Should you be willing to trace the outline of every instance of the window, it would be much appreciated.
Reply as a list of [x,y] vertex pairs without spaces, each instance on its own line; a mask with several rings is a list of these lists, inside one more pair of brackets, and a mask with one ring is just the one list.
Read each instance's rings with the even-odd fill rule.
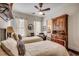
[[25,30],[24,23],[24,19],[19,19],[18,26],[18,34],[22,34],[20,35],[25,36]]
[[34,31],[35,35],[39,35],[37,34],[41,33],[41,21],[34,21]]

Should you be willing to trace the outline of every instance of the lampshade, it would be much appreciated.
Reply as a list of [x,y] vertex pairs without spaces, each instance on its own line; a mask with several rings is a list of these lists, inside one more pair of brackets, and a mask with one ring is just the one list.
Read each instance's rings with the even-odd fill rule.
[[15,32],[14,31],[12,26],[8,26],[6,31],[9,33]]

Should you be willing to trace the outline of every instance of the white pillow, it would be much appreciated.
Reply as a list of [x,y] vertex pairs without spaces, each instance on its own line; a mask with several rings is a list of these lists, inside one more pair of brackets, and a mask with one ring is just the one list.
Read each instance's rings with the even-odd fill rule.
[[5,51],[7,54],[13,56],[13,55],[16,56],[18,55],[17,44],[16,40],[15,40],[12,38],[8,38],[8,39],[1,42],[1,46]]

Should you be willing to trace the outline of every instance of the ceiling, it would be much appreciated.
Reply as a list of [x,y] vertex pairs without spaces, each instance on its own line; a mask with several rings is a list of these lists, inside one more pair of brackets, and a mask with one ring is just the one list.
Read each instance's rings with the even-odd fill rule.
[[[39,16],[43,16],[44,15],[40,15],[37,13],[38,14],[33,14],[33,12],[37,12],[38,11],[34,6],[39,4],[37,3],[14,3],[13,7],[13,11],[15,11],[27,14],[35,15]],[[56,10],[58,11],[61,7],[64,8],[64,6],[68,5],[72,5],[73,8],[73,5],[77,5],[75,4],[62,3],[44,3],[43,6],[43,8],[51,8],[51,10],[49,11],[45,11],[45,15],[46,13],[45,17],[46,16],[53,14],[57,11]]]
[[[15,5],[14,3],[13,10],[14,11],[16,11],[28,14],[33,14],[35,12],[37,13],[35,15],[42,16],[44,15],[39,15],[37,12],[39,11],[33,6],[38,5],[38,3],[16,3]],[[44,3],[43,6],[43,8],[48,8],[48,7],[52,9],[49,11],[45,11],[46,16],[49,12],[50,14],[53,9],[55,6],[55,8],[64,4],[56,3],[51,4],[53,3]]]

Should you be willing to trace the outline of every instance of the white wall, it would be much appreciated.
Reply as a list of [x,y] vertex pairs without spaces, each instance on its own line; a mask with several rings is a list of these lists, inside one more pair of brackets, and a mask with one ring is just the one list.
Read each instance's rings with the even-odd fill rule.
[[78,12],[73,15],[69,16],[69,18],[68,23],[69,21],[68,26],[68,31],[69,35],[67,36],[69,36],[68,40],[69,38],[68,43],[69,41],[69,48],[73,49],[74,50],[79,51],[79,12]]
[[[46,26],[47,26],[47,20],[51,20],[49,19],[54,18],[60,16],[64,14],[68,14],[69,15],[68,24],[68,44],[69,48],[75,50],[75,51],[79,51],[79,4],[66,4],[59,7],[55,8],[52,9],[54,10],[51,15],[50,13],[47,18],[46,16],[44,20],[45,21],[43,25]],[[44,31],[44,33],[47,33],[47,31]]]

